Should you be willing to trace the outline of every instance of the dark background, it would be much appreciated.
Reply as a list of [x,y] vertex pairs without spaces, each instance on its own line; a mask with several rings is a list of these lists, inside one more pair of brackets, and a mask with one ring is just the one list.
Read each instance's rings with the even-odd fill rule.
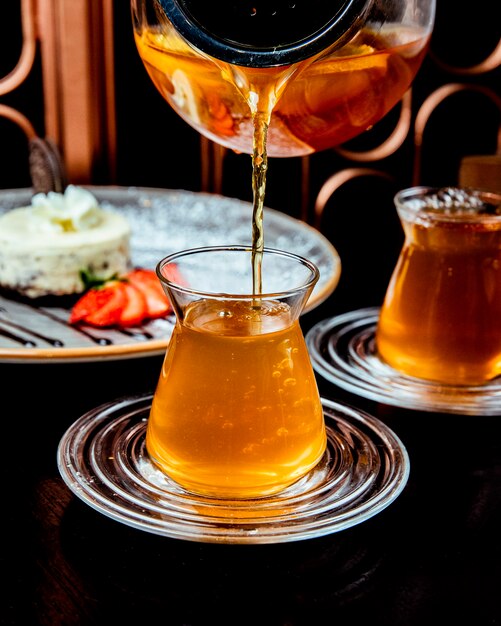
[[[69,424],[89,410],[118,397],[152,390],[161,366],[161,357],[128,361],[36,366],[0,363],[2,387],[2,520],[0,624],[12,626],[95,626],[136,623],[175,626],[362,626],[431,626],[463,623],[473,626],[501,626],[501,442],[499,417],[428,414],[403,410],[354,397],[321,381],[321,394],[361,407],[389,425],[405,443],[412,463],[409,484],[392,506],[368,521],[339,534],[297,543],[254,547],[189,543],[151,535],[109,520],[73,496],[60,479],[55,462],[56,446]],[[135,185],[200,190],[199,136],[170,110],[150,82],[135,51],[127,0],[116,1],[116,39],[118,158],[117,181],[98,173],[95,184]],[[410,136],[398,153],[374,165],[392,175],[394,182],[360,178],[346,185],[327,208],[321,231],[335,244],[344,265],[340,285],[328,301],[304,317],[304,327],[339,310],[380,303],[403,236],[391,201],[395,189],[411,184],[413,165],[413,142]],[[426,130],[422,175],[424,184],[454,185],[460,160],[464,155],[495,153],[500,111],[478,94],[457,94],[435,112]],[[432,49],[444,62],[464,68],[477,63],[496,47],[500,36],[497,1],[483,0],[459,5],[458,0],[438,0],[438,14]],[[30,187],[26,139],[17,126],[0,118],[0,188]],[[267,205],[295,216],[299,215],[301,159],[271,161]],[[461,82],[484,85],[501,94],[500,69],[478,76],[461,76],[442,69],[429,55],[412,87],[415,108],[442,83]],[[43,137],[41,69],[36,65],[25,84],[0,100],[23,111]],[[2,36],[0,40],[0,76],[11,70],[19,57],[19,2],[2,2]],[[223,187],[226,194],[250,200],[250,157],[228,154]],[[331,150],[311,157],[310,206],[326,177],[352,164]],[[392,126],[394,112],[352,146],[374,147]]]

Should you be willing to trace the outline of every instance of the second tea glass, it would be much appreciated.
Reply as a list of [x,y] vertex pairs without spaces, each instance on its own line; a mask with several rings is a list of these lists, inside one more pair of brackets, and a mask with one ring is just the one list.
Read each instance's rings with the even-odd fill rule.
[[381,309],[376,334],[377,351],[382,360],[397,370],[413,377],[453,385],[482,385],[501,375],[501,195],[479,190],[450,188],[440,189],[417,187],[401,191],[396,197],[396,206],[405,234],[404,244]]
[[279,492],[305,475],[317,465],[326,450],[326,435],[323,411],[313,371],[299,321],[299,317],[319,276],[318,269],[310,261],[289,253],[267,249],[263,255],[263,290],[257,294],[253,292],[253,260],[250,246],[201,248],[179,252],[162,260],[157,267],[157,274],[175,310],[177,321],[165,358],[153,400],[147,426],[146,448],[151,459],[164,473],[190,492],[218,498],[255,498]]

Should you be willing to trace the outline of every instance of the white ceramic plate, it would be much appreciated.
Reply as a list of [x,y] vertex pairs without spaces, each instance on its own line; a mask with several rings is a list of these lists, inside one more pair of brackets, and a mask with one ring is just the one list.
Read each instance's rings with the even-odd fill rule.
[[[161,258],[173,252],[197,246],[251,244],[252,204],[239,200],[215,195],[177,190],[113,187],[88,187],[103,207],[118,210],[126,216],[132,227],[132,264],[153,269]],[[26,301],[0,296],[0,359],[5,362],[89,361],[138,357],[162,354],[168,345],[174,322],[173,318],[151,321],[140,327],[123,331],[110,329],[74,328],[68,324],[69,309],[61,306],[43,306]],[[334,290],[339,280],[341,266],[338,253],[329,241],[315,229],[301,221],[266,207],[264,220],[265,246],[296,253],[314,262],[320,270],[320,277],[305,310],[309,311],[325,300]],[[30,205],[32,189],[0,190],[0,213],[16,207]]]

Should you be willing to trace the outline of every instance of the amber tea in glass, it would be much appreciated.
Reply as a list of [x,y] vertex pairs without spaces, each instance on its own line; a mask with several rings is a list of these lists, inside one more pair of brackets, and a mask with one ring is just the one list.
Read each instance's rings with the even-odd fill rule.
[[478,190],[449,188],[439,189],[417,187],[401,191],[396,197],[396,207],[405,232],[404,245],[389,285],[380,314],[376,335],[377,349],[381,359],[397,370],[415,377],[455,385],[481,385],[501,375],[501,195]]
[[318,270],[311,262],[289,253],[267,250],[262,255],[264,292],[255,295],[252,289],[252,249],[248,247],[219,247],[180,252],[165,259],[158,265],[158,275],[175,309],[177,321],[166,355],[153,400],[147,428],[146,448],[151,458],[167,475],[191,492],[215,497],[232,498],[254,498],[279,492],[306,474],[318,464],[327,446],[323,412],[313,371],[299,322],[299,316],[318,278]]

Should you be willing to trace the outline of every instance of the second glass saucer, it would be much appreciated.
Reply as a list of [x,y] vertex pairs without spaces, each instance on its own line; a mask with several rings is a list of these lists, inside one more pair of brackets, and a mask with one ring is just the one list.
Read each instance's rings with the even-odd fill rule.
[[327,380],[352,393],[368,399],[403,408],[423,411],[472,415],[501,415],[501,379],[479,386],[459,386],[437,383],[404,375],[383,362],[378,356],[375,343],[375,333],[380,309],[373,307],[347,313],[319,322],[306,333],[306,340],[314,369]]
[[83,501],[106,516],[138,529],[168,537],[202,542],[250,544],[287,542],[317,537],[343,530],[367,520],[387,507],[402,491],[408,480],[409,462],[407,451],[400,440],[389,428],[374,417],[350,407],[327,400],[322,400],[326,422],[328,441],[327,451],[319,465],[305,477],[277,495],[247,500],[227,500],[205,497],[189,493],[171,480],[150,462],[145,449],[146,424],[151,404],[152,395],[124,399],[98,407],[84,415],[69,428],[60,441],[57,460],[60,473],[67,486]]

